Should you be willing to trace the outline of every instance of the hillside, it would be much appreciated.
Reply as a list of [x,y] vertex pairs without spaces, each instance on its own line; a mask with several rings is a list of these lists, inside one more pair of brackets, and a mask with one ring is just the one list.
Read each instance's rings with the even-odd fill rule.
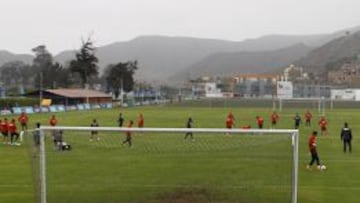
[[2,50],[1,52],[0,50],[0,66],[8,62],[13,61],[22,61],[27,64],[31,64],[33,59],[33,56],[26,54],[14,54],[7,51]]
[[338,61],[346,57],[352,57],[356,55],[360,54],[360,32],[355,32],[355,33],[345,36],[340,37],[332,41],[331,41],[324,45],[309,52],[306,56],[301,59],[294,62],[294,64],[304,67],[304,69],[310,72],[316,72],[320,73],[326,71],[326,64]]
[[[187,69],[195,64],[199,64],[203,60],[211,55],[217,54],[222,55],[225,53],[246,51],[251,52],[262,51],[258,54],[260,55],[265,51],[276,50],[302,43],[307,44],[313,44],[327,36],[323,35],[307,36],[288,36],[275,35],[271,36],[267,36],[256,39],[246,40],[241,42],[237,42],[220,40],[179,37],[149,36],[140,37],[127,42],[120,42],[97,48],[97,55],[100,60],[100,67],[103,69],[107,64],[114,63],[121,61],[134,60],[138,60],[140,68],[136,74],[136,78],[150,81],[159,80],[165,81],[171,76]],[[74,51],[67,51],[55,56],[55,60],[64,63],[74,57]],[[295,60],[298,58],[290,57],[291,59]]]
[[[164,82],[173,80],[173,74],[179,76],[179,73],[185,73],[194,68],[199,74],[214,73],[220,72],[225,73],[239,72],[234,70],[236,66],[242,67],[247,72],[268,72],[268,67],[283,66],[287,60],[283,60],[280,56],[271,56],[270,52],[292,47],[289,53],[284,52],[284,56],[292,60],[310,67],[315,66],[324,59],[322,57],[309,55],[309,58],[304,57],[304,60],[297,60],[311,47],[319,47],[338,37],[343,36],[346,31],[354,32],[360,28],[356,27],[328,34],[312,35],[270,35],[238,42],[222,40],[185,37],[149,36],[142,36],[129,41],[119,42],[114,43],[104,46],[98,47],[96,54],[99,59],[100,73],[109,64],[131,60],[138,60],[139,64],[139,69],[136,73],[135,77],[139,80],[145,80],[149,82],[156,81]],[[29,55],[13,54],[6,51],[0,51],[0,66],[8,61],[19,60],[28,63],[32,62],[33,56]],[[64,51],[59,54],[54,56],[54,60],[66,65],[75,55],[75,50],[71,51]],[[206,64],[210,64],[207,71]],[[268,55],[261,59],[263,54]],[[222,70],[216,70],[219,66]],[[300,50],[295,51],[296,47]],[[300,46],[297,44],[304,44]]]
[[273,72],[279,69],[279,67],[284,67],[288,65],[293,61],[298,59],[306,55],[312,48],[307,46],[303,44],[298,44],[286,48],[273,51],[251,52],[218,53],[209,56],[185,70],[171,77],[171,81],[181,81],[189,77],[193,78],[198,77],[202,75],[230,75],[248,73],[256,73]]

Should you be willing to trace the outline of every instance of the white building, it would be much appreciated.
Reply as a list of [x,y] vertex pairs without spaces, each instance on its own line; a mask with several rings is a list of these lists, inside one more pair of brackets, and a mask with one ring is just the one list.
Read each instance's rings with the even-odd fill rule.
[[277,84],[277,98],[284,99],[289,99],[293,98],[293,86],[292,82],[288,81],[278,81]]
[[332,89],[331,92],[331,99],[334,100],[345,100],[360,101],[360,89]]
[[214,82],[209,82],[205,83],[205,96],[209,98],[219,98],[223,97],[223,93],[222,95],[221,89],[217,88],[217,84]]

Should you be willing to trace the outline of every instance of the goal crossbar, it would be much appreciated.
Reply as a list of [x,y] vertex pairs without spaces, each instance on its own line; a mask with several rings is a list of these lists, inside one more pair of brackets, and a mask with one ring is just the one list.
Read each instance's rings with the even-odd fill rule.
[[294,133],[298,133],[298,130],[290,129],[237,129],[209,128],[141,128],[135,127],[131,128],[125,127],[76,127],[58,126],[54,127],[50,126],[42,126],[40,130],[61,130],[84,131],[89,131],[93,130],[104,131],[130,132],[175,132],[184,133],[188,132],[207,133],[254,133],[258,134],[262,133],[273,134],[286,134],[293,135]]
[[40,131],[40,194],[40,203],[47,203],[46,188],[46,168],[45,145],[45,135],[44,131],[54,130],[58,130],[87,131],[95,131],[130,132],[157,132],[161,133],[172,132],[185,133],[189,132],[200,133],[230,133],[234,134],[238,133],[243,134],[259,135],[270,134],[283,134],[291,136],[292,142],[293,156],[292,179],[292,194],[291,203],[297,203],[298,189],[298,163],[299,155],[298,157],[299,149],[299,131],[296,129],[235,129],[213,128],[139,128],[135,127],[131,128],[125,127],[79,127],[57,126],[42,126],[36,130]]

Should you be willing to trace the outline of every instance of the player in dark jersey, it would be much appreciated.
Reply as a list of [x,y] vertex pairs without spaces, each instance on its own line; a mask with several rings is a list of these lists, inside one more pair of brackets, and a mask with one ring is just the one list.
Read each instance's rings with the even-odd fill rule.
[[[193,121],[191,117],[189,117],[187,121],[186,126],[188,128],[192,128]],[[187,139],[188,136],[190,136],[191,140],[194,141],[193,134],[193,132],[191,131],[187,132],[186,133],[184,139]]]
[[[98,135],[98,131],[94,130],[91,131],[90,142],[94,140],[96,138],[97,141],[101,140],[100,139]],[[90,126],[93,127],[99,127],[99,125],[96,119],[93,119],[93,121]]]
[[121,112],[119,115],[118,122],[118,126],[121,127],[122,127],[124,122],[124,119]]
[[299,127],[301,123],[301,118],[297,112],[294,118],[294,127],[295,129],[299,129]]
[[343,151],[345,154],[347,150],[347,146],[348,147],[350,154],[352,151],[352,147],[351,143],[352,137],[352,130],[348,127],[348,123],[346,122],[345,121],[344,126],[341,131],[340,137],[343,142]]

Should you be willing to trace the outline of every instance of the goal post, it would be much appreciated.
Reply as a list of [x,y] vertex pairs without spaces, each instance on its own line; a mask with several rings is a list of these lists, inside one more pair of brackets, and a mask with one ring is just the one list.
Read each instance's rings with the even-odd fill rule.
[[[278,98],[277,101],[278,105],[278,109],[281,113],[282,112],[284,108],[301,108],[312,109],[316,109],[320,115],[325,115],[326,101],[329,101],[322,97],[320,98]],[[274,110],[276,110],[276,100],[274,100],[273,109]],[[332,100],[329,100],[330,104],[331,109],[333,105]]]
[[[125,132],[131,132],[139,135],[138,139],[147,139],[149,133],[157,134],[161,133],[165,138],[170,133],[177,133],[184,134],[190,132],[194,133],[196,137],[199,134],[204,135],[203,140],[205,140],[209,135],[213,135],[222,139],[228,139],[226,133],[231,135],[230,139],[237,137],[249,137],[257,140],[268,139],[273,139],[273,141],[267,141],[269,145],[274,145],[273,142],[277,142],[277,138],[270,138],[272,135],[286,138],[286,137],[290,138],[291,142],[292,157],[291,164],[291,184],[289,187],[291,190],[291,198],[291,203],[297,203],[298,189],[298,177],[299,131],[292,129],[234,129],[212,128],[143,128],[97,127],[81,127],[55,126],[42,126],[35,131],[39,131],[40,137],[39,157],[40,179],[40,203],[52,203],[48,201],[47,180],[48,172],[47,157],[47,150],[52,150],[52,148],[48,146],[49,144],[48,138],[52,131],[62,131],[65,135],[69,132],[74,132],[72,137],[81,136],[88,136],[90,132],[95,130],[106,135],[100,139],[106,139],[107,133],[113,135],[114,133],[116,137],[122,137]],[[227,153],[229,149],[237,148],[239,143],[249,142],[248,141],[240,140],[240,141],[231,145],[231,147],[226,146],[224,152]],[[211,148],[215,142],[211,141],[207,141],[201,146],[204,148]],[[78,148],[75,144],[70,142],[73,148]],[[107,144],[110,146],[114,146],[109,143],[113,143],[113,139]],[[212,149],[219,151],[220,147]],[[196,138],[196,143],[200,143],[202,140],[198,141]],[[55,152],[52,156],[58,156]],[[258,146],[254,145],[254,149]],[[147,147],[151,150],[151,146]],[[113,148],[109,147],[109,151]],[[257,162],[257,159],[252,161]]]

